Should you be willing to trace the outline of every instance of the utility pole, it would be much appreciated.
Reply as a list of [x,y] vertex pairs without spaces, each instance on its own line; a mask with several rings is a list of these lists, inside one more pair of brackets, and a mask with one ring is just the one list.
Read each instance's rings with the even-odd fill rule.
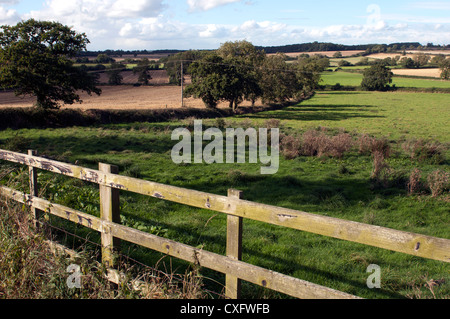
[[184,74],[183,65],[183,61],[181,61],[181,80],[180,78],[181,84],[181,105],[182,109],[184,106],[184,102],[183,81],[184,83],[183,78],[183,72]]

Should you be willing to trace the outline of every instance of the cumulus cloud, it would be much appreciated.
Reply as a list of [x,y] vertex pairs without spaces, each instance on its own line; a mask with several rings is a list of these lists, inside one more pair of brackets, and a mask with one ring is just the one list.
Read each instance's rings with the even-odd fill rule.
[[[226,41],[247,40],[257,45],[277,45],[310,42],[314,41],[350,44],[365,43],[419,42],[450,43],[450,25],[447,18],[441,17],[422,18],[415,16],[409,16],[404,13],[390,13],[382,14],[378,6],[368,6],[367,22],[359,25],[341,24],[322,26],[316,26],[296,24],[286,24],[275,21],[250,19],[233,24],[202,23],[200,17],[198,23],[187,23],[177,20],[171,14],[169,1],[162,0],[46,0],[43,8],[38,11],[33,11],[20,15],[8,5],[19,2],[15,0],[0,0],[0,24],[13,24],[23,19],[33,18],[43,20],[58,21],[72,27],[77,31],[85,33],[91,41],[88,50],[117,49],[212,49],[217,48]],[[185,0],[190,10],[201,16],[205,11],[232,3],[252,4],[252,2],[243,0]],[[294,9],[282,9],[288,12],[297,11]],[[442,3],[434,2],[433,7]]]
[[190,11],[207,11],[217,7],[237,2],[241,2],[241,0],[187,0],[187,2],[189,6]]
[[19,20],[19,16],[16,11],[16,10],[11,9],[7,9],[2,6],[0,6],[0,25],[3,25],[8,24],[6,25],[13,24]]

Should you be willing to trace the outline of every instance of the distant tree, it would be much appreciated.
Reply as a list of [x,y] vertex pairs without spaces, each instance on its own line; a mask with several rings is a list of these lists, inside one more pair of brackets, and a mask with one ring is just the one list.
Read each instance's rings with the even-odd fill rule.
[[403,57],[400,61],[401,66],[404,68],[412,69],[417,67],[417,66],[413,59],[407,57]]
[[333,54],[333,58],[342,58],[343,56],[341,52],[339,51],[338,51]]
[[445,80],[449,80],[450,78],[450,59],[448,58],[441,62],[439,66],[441,71],[441,78]]
[[119,63],[112,63],[109,70],[108,69],[107,73],[109,76],[108,83],[111,85],[118,85],[122,84],[123,79],[122,72],[125,68],[125,66],[123,64]]
[[310,66],[314,65],[314,69],[318,72],[322,72],[326,70],[330,65],[330,61],[328,57],[321,55],[314,55],[310,57],[309,55],[300,55],[297,60],[298,65],[301,66],[305,66],[310,65]]
[[364,57],[362,58],[357,62],[354,64],[357,66],[365,66],[370,64],[369,59],[368,57]]
[[423,53],[418,53],[413,56],[413,60],[417,68],[423,67],[427,65],[430,60],[431,56]]
[[94,62],[98,64],[105,64],[114,63],[115,61],[114,59],[110,57],[106,54],[99,54],[95,60]]
[[133,72],[134,74],[138,74],[138,82],[144,85],[148,85],[149,82],[152,78],[150,74],[150,62],[147,58],[140,60],[137,66],[133,68]]
[[223,63],[224,63],[223,58],[214,53],[212,53],[199,61],[195,61],[188,67],[192,78],[192,83],[186,87],[184,94],[187,96],[193,96],[197,98],[201,98],[207,108],[216,108],[219,101],[224,98],[228,79],[227,78]]
[[90,94],[94,93],[99,95],[102,91],[96,87],[96,77],[88,73],[85,69],[75,67],[72,60],[78,53],[85,50],[89,41],[84,33],[80,34],[75,32],[71,28],[55,22],[39,21],[30,19],[13,26],[4,25],[0,27],[0,87],[14,89],[16,95],[31,95],[36,97],[36,106],[42,108],[60,108],[60,102],[71,105],[75,102],[82,102],[76,91],[82,90]]
[[388,88],[390,83],[392,83],[392,79],[393,75],[392,71],[381,63],[378,63],[363,71],[363,79],[361,83],[362,90],[373,91],[384,91]]
[[[258,98],[262,96],[262,92],[258,82],[261,77],[261,72],[260,68],[265,58],[265,54],[264,51],[258,49],[250,42],[243,40],[244,41],[227,42],[221,45],[221,47],[217,50],[217,54],[222,57],[227,65],[232,65],[235,69],[236,74],[234,75],[236,79],[239,79],[239,83],[238,87],[234,89],[234,93],[226,100],[230,102],[230,107],[234,109],[238,107],[239,103],[245,99],[251,101],[253,106]],[[235,96],[233,100],[233,95]]]
[[169,83],[172,84],[181,85],[181,77],[182,65],[183,67],[183,84],[184,82],[184,76],[189,74],[189,67],[192,62],[196,60],[201,60],[208,52],[193,50],[189,50],[191,51],[180,52],[165,58],[161,59],[160,62],[164,64],[164,69],[166,70],[169,77]]
[[294,97],[298,90],[299,86],[294,68],[294,65],[285,63],[285,54],[277,53],[279,54],[267,56],[263,64],[262,71],[262,76],[260,81],[260,85],[263,93],[262,96],[263,103],[284,103]]
[[446,56],[443,54],[439,54],[435,56],[431,59],[430,63],[438,66],[446,59]]
[[338,62],[338,66],[341,67],[349,66],[353,66],[353,64],[346,60],[341,60]]
[[234,111],[242,101],[247,100],[253,103],[260,97],[264,103],[284,103],[291,99],[297,99],[317,88],[321,73],[329,64],[329,60],[320,58],[303,58],[300,63],[286,63],[286,55],[281,53],[268,56],[248,42],[243,41],[228,42],[223,45],[215,52],[210,52],[202,58],[192,62],[188,70],[192,80],[191,84],[186,87],[185,92],[186,96],[193,96],[202,99],[206,106],[214,108],[221,101],[227,101]]

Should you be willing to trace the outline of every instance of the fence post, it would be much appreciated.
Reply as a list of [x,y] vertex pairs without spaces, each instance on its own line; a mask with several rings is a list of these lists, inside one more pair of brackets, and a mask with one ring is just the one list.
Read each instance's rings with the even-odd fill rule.
[[[115,223],[120,223],[120,211],[119,190],[111,187],[100,185],[100,216],[102,220],[109,221]],[[114,256],[114,250],[119,250],[120,246],[120,241],[118,238],[114,238],[111,233],[111,228],[104,225],[101,233],[102,253],[102,263],[108,268],[113,268],[115,263]],[[99,169],[101,172],[118,174],[118,167],[113,165],[99,163]]]
[[[226,252],[227,256],[237,260],[241,260],[242,256],[242,232],[243,218],[238,216],[228,215],[227,218],[227,237]],[[241,280],[237,277],[226,274],[226,297],[232,299],[239,299],[241,296]],[[228,198],[242,199],[242,191],[232,189],[228,189]]]
[[[37,169],[31,166],[28,167],[29,171],[29,183],[30,195],[33,197],[38,197],[38,191],[39,193],[37,177],[38,173],[37,174]],[[41,211],[35,208],[31,208],[31,213],[33,214],[34,220],[33,222],[36,229],[38,229],[39,225],[39,219],[41,216]],[[38,152],[35,150],[28,150],[28,155],[31,156],[37,156]]]

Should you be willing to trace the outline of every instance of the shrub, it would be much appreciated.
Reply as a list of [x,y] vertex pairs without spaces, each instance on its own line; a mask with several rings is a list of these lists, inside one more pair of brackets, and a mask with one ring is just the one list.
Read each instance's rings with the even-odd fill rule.
[[305,132],[302,137],[302,141],[301,152],[303,155],[310,156],[316,156],[320,157],[324,155],[327,151],[329,147],[330,139],[322,132],[314,130],[310,130]]
[[301,143],[299,139],[293,136],[289,135],[284,135],[282,136],[281,137],[280,146],[280,150],[283,155],[287,159],[293,159],[299,156],[300,154]]
[[369,68],[364,70],[363,75],[363,79],[361,84],[362,89],[368,91],[386,91],[392,81],[393,74],[391,70],[380,63],[379,64],[374,65]]
[[376,152],[378,152],[382,154],[384,158],[388,158],[390,156],[391,150],[389,143],[389,141],[385,138],[378,139],[374,137],[372,137],[366,134],[364,134],[359,137],[358,141],[359,147],[359,153],[362,154],[369,155],[373,154],[372,155]]
[[427,179],[429,188],[430,188],[433,197],[436,197],[440,195],[445,191],[448,191],[449,188],[450,174],[442,170],[435,170],[430,175],[429,174]]
[[308,131],[303,134],[302,139],[301,154],[308,156],[330,156],[338,158],[342,158],[344,154],[352,148],[353,144],[353,139],[349,134],[345,133],[340,133],[337,135],[331,137],[325,134],[326,129],[321,127],[320,131],[312,130]]
[[270,120],[266,120],[265,124],[267,129],[278,128],[280,128],[280,120],[276,119],[268,119]]
[[342,156],[351,149],[353,145],[353,140],[351,136],[349,134],[345,133],[341,133],[337,135],[332,137],[330,142],[329,145],[329,154],[333,157],[340,158],[344,157]]
[[422,184],[420,180],[421,176],[421,171],[417,168],[415,168],[411,173],[409,177],[409,181],[407,186],[408,188],[408,194],[413,194],[418,193],[420,192],[422,188]]
[[383,183],[381,184],[386,185],[389,172],[390,169],[388,164],[385,161],[385,157],[383,153],[376,150],[373,154],[373,167],[371,177],[371,179],[378,183]]
[[422,139],[417,140],[410,140],[402,144],[403,149],[411,158],[419,161],[420,162],[428,162],[431,164],[442,164],[445,160],[445,155],[444,155],[446,148],[443,144],[435,141],[426,141]]

